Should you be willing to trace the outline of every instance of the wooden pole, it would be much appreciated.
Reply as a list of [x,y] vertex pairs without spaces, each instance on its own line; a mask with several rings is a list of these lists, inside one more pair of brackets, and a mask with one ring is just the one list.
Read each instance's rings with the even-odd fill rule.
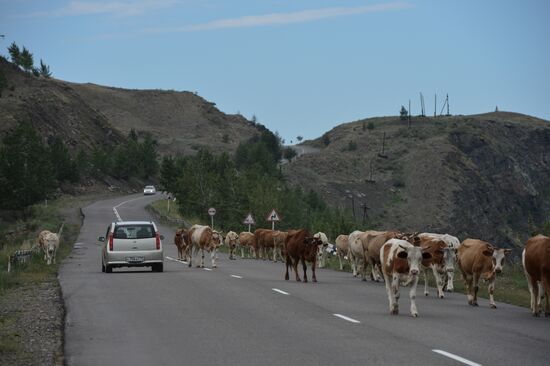
[[410,100],[409,98],[409,103],[408,118],[408,126],[410,129],[411,121],[411,107]]
[[435,94],[434,101],[434,117],[436,117],[437,103],[437,94]]

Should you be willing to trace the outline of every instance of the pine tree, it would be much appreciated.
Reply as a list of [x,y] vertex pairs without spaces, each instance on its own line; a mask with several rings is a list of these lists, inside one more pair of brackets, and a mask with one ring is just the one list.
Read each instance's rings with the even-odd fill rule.
[[20,59],[20,65],[25,71],[29,73],[33,70],[34,64],[33,54],[25,47],[24,46],[22,52],[21,50]]
[[4,89],[8,86],[8,82],[3,70],[0,69],[0,98],[2,97],[2,93],[3,89]]
[[45,78],[49,78],[52,76],[49,66],[43,63],[42,59],[40,59],[40,65],[39,74]]
[[21,64],[21,52],[19,48],[14,41],[8,48],[8,51],[10,55],[12,63],[13,63],[18,66],[22,65]]

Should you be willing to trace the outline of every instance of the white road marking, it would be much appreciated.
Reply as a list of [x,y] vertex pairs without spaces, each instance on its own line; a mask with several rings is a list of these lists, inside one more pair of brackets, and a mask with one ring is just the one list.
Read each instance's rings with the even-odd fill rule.
[[272,290],[278,293],[285,295],[290,295],[290,294],[286,292],[276,288],[272,288]]
[[455,360],[463,363],[470,366],[482,366],[482,365],[466,359],[464,358],[445,351],[439,350],[434,349],[433,352],[437,353]]
[[206,271],[212,271],[212,269],[210,268],[202,268]]
[[230,275],[231,277],[236,278],[242,279],[244,277],[237,275]]
[[139,197],[132,199],[125,201],[124,201],[113,207],[113,211],[119,222],[123,221],[121,217],[118,212],[117,208],[129,202],[131,202],[139,199],[143,199],[145,197]]
[[341,314],[332,314],[335,316],[342,319],[352,323],[360,323],[360,321],[354,319],[343,315]]
[[167,256],[165,258],[172,261],[179,262],[184,264],[188,264],[188,262],[180,260],[181,259],[177,259]]

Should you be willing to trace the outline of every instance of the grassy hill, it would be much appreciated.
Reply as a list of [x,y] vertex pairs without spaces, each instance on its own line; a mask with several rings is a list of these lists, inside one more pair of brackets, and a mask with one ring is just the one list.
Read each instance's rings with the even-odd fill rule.
[[[550,218],[550,122],[515,113],[497,112],[482,115],[414,118],[410,128],[397,117],[372,118],[339,125],[319,138],[304,143],[319,149],[316,153],[303,155],[284,167],[284,174],[291,183],[315,190],[334,205],[349,208],[355,207],[355,215],[360,219],[363,215],[362,204],[366,204],[368,217],[366,227],[451,233],[459,236],[461,240],[468,237],[481,238],[500,246],[514,247],[523,244],[532,231],[539,231]],[[380,154],[385,133],[384,154]]]

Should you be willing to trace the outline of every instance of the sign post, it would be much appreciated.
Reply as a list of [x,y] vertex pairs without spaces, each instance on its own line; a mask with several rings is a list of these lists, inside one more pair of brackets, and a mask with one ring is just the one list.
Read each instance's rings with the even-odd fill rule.
[[280,216],[274,208],[273,208],[271,212],[268,215],[266,219],[266,221],[270,221],[272,224],[272,230],[274,230],[276,221],[281,221]]
[[211,227],[213,231],[214,229],[214,216],[216,213],[216,209],[212,207],[208,209],[208,214],[210,215],[211,219]]
[[252,216],[250,212],[247,217],[244,219],[243,223],[246,225],[248,225],[248,232],[251,232],[251,225],[255,225],[255,221]]

